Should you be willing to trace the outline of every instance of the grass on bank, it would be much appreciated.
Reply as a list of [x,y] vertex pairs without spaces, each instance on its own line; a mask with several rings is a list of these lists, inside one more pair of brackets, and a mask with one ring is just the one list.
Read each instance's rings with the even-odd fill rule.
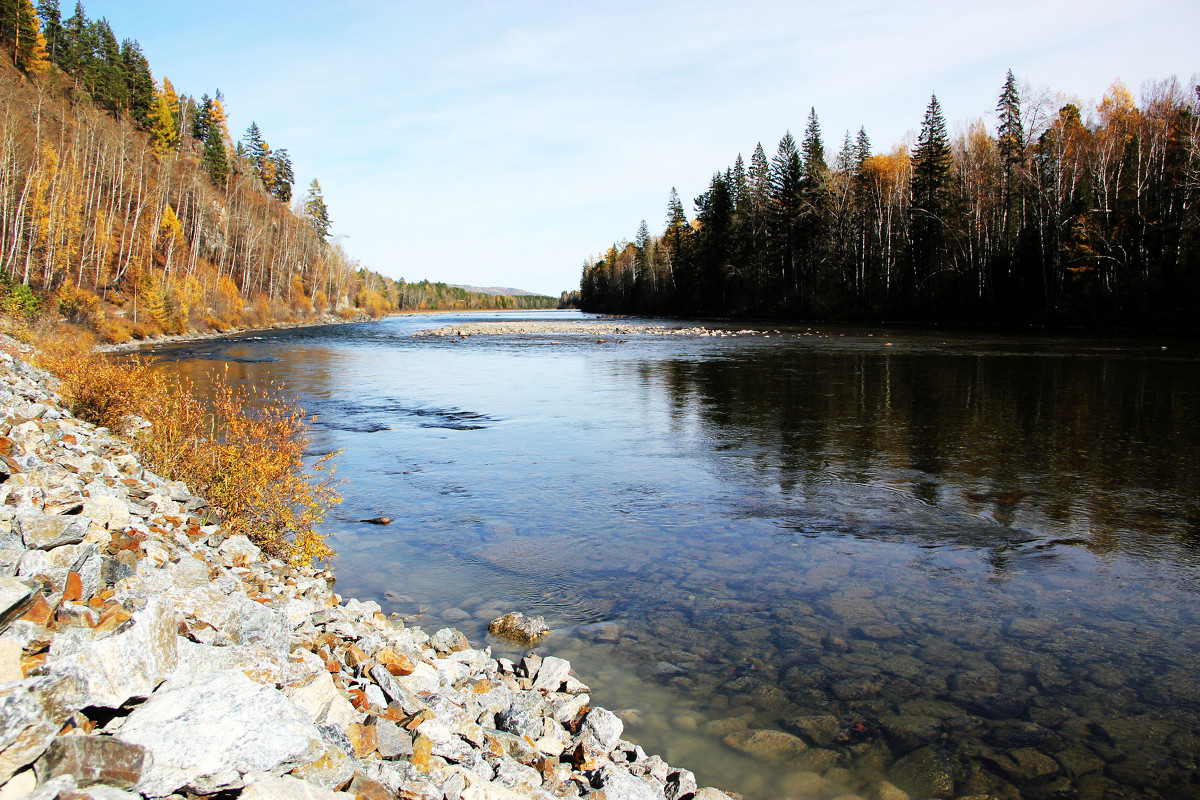
[[317,528],[330,508],[341,502],[329,453],[307,469],[303,457],[311,438],[302,409],[275,384],[253,389],[232,384],[224,371],[212,375],[213,399],[209,408],[198,399],[193,385],[185,379],[153,368],[143,359],[116,359],[94,352],[95,337],[88,331],[68,325],[19,326],[14,333],[37,348],[36,363],[61,379],[60,392],[78,418],[119,431],[131,414],[145,419],[152,424],[136,434],[135,443],[148,467],[165,479],[186,481],[191,490],[222,511],[226,531],[247,535],[268,554],[299,565],[330,559],[335,553]]

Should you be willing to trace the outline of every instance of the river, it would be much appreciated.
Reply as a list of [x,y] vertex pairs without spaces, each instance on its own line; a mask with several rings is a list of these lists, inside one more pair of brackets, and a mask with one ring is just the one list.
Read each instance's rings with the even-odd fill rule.
[[[227,365],[236,381],[281,380],[315,418],[312,455],[335,450],[345,499],[324,526],[337,552],[338,590],[409,616],[429,631],[450,624],[500,654],[520,652],[486,634],[487,621],[511,609],[544,614],[555,631],[537,650],[571,659],[596,703],[621,712],[628,737],[708,783],[754,798],[880,798],[899,786],[916,796],[1027,798],[1200,798],[1200,346],[1189,340],[837,326],[772,326],[725,337],[614,335],[413,336],[419,330],[471,320],[589,320],[573,311],[407,316],[360,324],[264,333],[157,348],[159,361],[203,385],[210,370]],[[800,739],[749,734],[756,729],[788,732]],[[359,521],[381,516],[395,520],[385,527]]]

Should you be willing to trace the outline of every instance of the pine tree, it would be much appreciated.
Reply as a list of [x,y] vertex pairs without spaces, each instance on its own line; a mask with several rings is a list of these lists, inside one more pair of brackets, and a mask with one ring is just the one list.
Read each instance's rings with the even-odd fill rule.
[[66,45],[66,32],[62,24],[58,0],[39,0],[37,7],[37,13],[42,23],[42,32],[45,37],[47,54],[51,62],[57,64],[59,59],[59,51]]
[[331,228],[331,219],[318,180],[314,178],[309,187],[304,203],[304,211],[307,218],[319,235],[325,238],[329,236]]
[[121,71],[125,83],[126,111],[137,127],[143,130],[150,130],[150,112],[155,100],[155,86],[150,70],[148,61],[142,52],[139,43],[127,38],[121,45]]
[[87,46],[87,34],[89,26],[84,7],[81,2],[77,2],[72,16],[67,19],[64,24],[64,40],[62,46],[56,50],[55,59],[59,67],[70,74],[75,75],[78,81],[78,72],[82,63],[84,50]]
[[46,48],[46,42],[41,30],[40,22],[30,0],[6,0],[0,8],[0,36],[7,41],[10,46],[13,60],[18,69],[30,74],[37,74],[45,71],[49,63]]

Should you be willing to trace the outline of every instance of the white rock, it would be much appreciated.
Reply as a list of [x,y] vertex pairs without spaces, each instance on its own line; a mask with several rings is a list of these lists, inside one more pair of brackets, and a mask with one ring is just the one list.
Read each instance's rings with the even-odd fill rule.
[[76,674],[86,687],[89,704],[115,709],[134,697],[146,697],[176,668],[178,659],[177,642],[178,616],[166,601],[156,597],[148,600],[146,607],[133,616],[133,625],[122,633],[85,644],[80,648],[48,663],[51,674]]
[[243,645],[213,646],[197,643],[181,636],[177,638],[178,662],[176,669],[169,675],[170,679],[183,679],[205,674],[233,669],[240,671],[257,683],[268,685],[283,685],[309,681],[326,670],[321,662],[316,665],[283,657],[276,652]]
[[97,524],[112,530],[120,530],[130,525],[132,520],[125,501],[113,496],[99,495],[93,494],[84,501],[82,514],[90,518]]
[[227,566],[233,566],[234,557],[240,554],[246,557],[246,563],[254,563],[262,560],[261,550],[244,535],[230,536],[218,547],[218,551]]
[[284,771],[315,760],[325,748],[318,730],[308,717],[279,691],[256,684],[239,671],[228,671],[169,681],[145,703],[132,711],[119,731],[119,739],[146,747],[154,760],[135,789],[148,797],[163,797],[183,788],[202,794],[242,787],[244,773]]
[[289,776],[274,776],[264,772],[257,772],[245,775],[245,787],[240,796],[241,800],[354,800],[355,795],[344,792],[335,792]]
[[543,659],[533,683],[533,689],[551,692],[558,690],[560,686],[567,678],[570,672],[571,666],[568,660],[552,656],[548,656]]
[[623,731],[623,723],[617,715],[612,712],[602,708],[593,708],[584,719],[580,735],[585,742],[592,742],[607,754],[617,744]]
[[285,687],[284,693],[298,707],[307,713],[308,717],[316,724],[335,724],[344,730],[352,724],[362,722],[365,715],[357,711],[353,706],[337,689],[329,672],[323,669],[316,677],[305,685]]
[[19,800],[26,797],[37,787],[37,777],[32,768],[18,773],[0,788],[0,800]]

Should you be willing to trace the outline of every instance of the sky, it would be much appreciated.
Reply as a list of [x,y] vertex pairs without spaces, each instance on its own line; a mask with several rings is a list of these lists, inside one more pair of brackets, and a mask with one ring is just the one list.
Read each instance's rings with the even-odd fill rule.
[[614,242],[633,238],[640,221],[661,232],[672,186],[687,205],[741,153],[747,160],[759,141],[770,156],[786,130],[799,137],[815,107],[830,160],[847,132],[865,128],[877,153],[888,151],[918,129],[931,95],[936,93],[952,132],[979,118],[994,129],[994,108],[1008,69],[1032,90],[1094,103],[1119,78],[1136,94],[1144,82],[1176,77],[1187,84],[1200,72],[1200,4],[1194,0],[946,2],[797,2],[675,0],[512,2],[461,0],[453,3],[361,0],[339,3],[209,0],[199,3],[93,0],[84,4],[89,18],[107,17],[119,38],[138,39],[157,79],[168,76],[178,91],[196,96],[221,89],[235,139],[254,121],[273,149],[287,148],[294,163],[298,196],[319,179],[339,244],[365,266],[396,278],[518,288],[553,295],[578,287],[582,263]]

